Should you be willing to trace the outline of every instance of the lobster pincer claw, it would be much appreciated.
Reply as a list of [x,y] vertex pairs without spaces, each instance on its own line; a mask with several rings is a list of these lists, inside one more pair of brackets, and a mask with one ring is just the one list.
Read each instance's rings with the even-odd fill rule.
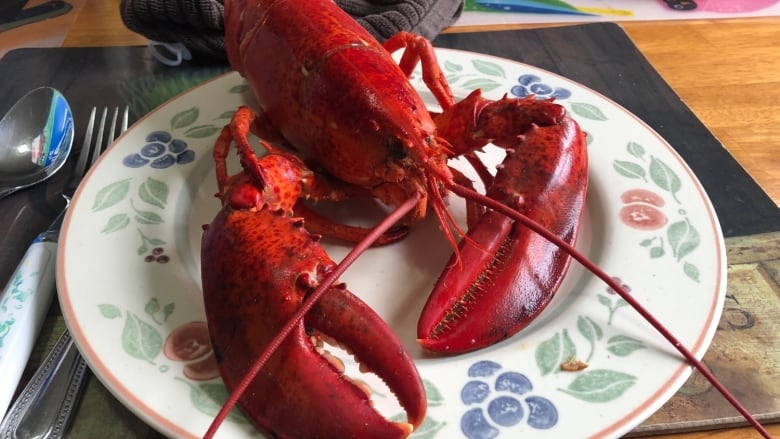
[[465,98],[457,102],[445,111],[434,118],[439,136],[446,138],[450,146],[451,155],[458,156],[477,150],[490,143],[503,147],[514,147],[517,142],[517,136],[523,134],[534,126],[549,126],[559,124],[566,116],[565,108],[549,100],[536,99],[532,96],[520,99],[504,97],[495,101],[482,98],[482,89],[476,89]]
[[[425,393],[413,362],[396,336],[377,314],[343,287],[332,287],[285,340],[239,401],[239,406],[261,428],[279,437],[405,437],[423,421],[426,409]],[[315,239],[299,226],[300,219],[285,217],[270,211],[251,212],[225,210],[220,213],[206,230],[203,240],[203,286],[208,325],[222,377],[229,390],[235,388],[256,359],[302,302],[306,294],[331,264]],[[362,387],[343,374],[341,366],[311,341],[321,333],[337,341],[356,356],[359,362],[383,379],[407,412],[408,423],[390,422],[373,409],[371,400]],[[294,251],[284,250],[276,240],[285,239]]]
[[[239,399],[238,405],[257,426],[279,438],[322,437],[376,437],[399,438],[408,436],[424,420],[427,402],[420,377],[410,356],[388,325],[367,305],[340,284],[329,288],[320,300],[292,330]],[[304,219],[292,215],[292,208],[300,192],[300,180],[296,165],[282,156],[271,154],[259,159],[245,146],[239,146],[244,172],[228,178],[218,170],[219,195],[223,198],[223,207],[204,229],[201,251],[201,277],[207,322],[213,347],[224,383],[230,392],[238,387],[256,360],[302,305],[306,298],[336,266],[319,244],[319,237],[305,230]],[[324,352],[319,342],[319,338],[334,339],[354,355],[361,366],[375,372],[387,385],[407,412],[407,423],[389,421],[374,409],[370,396],[363,386],[343,374],[343,362]],[[226,134],[215,155],[219,170],[223,168],[228,139]]]
[[[548,304],[558,288],[569,266],[570,255],[526,227],[491,209],[483,215],[460,243],[458,251],[462,264],[457,264],[454,256],[438,280],[422,312],[418,325],[418,342],[429,350],[452,354],[465,352],[486,347],[514,334],[528,325]],[[522,136],[520,143],[508,153],[487,193],[489,197],[509,206],[542,225],[571,245],[575,242],[584,204],[587,186],[587,158],[585,137],[574,120],[567,117],[552,126],[535,126]]]

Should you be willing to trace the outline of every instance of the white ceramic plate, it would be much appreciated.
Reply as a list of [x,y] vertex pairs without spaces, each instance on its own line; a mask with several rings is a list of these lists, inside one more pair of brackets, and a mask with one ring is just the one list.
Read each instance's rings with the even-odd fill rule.
[[[138,122],[104,154],[85,180],[66,219],[58,262],[58,282],[63,313],[82,353],[99,379],[137,415],[165,434],[178,437],[199,436],[205,432],[225,392],[220,380],[211,378],[205,334],[199,270],[200,226],[210,222],[218,207],[210,150],[218,130],[237,106],[248,99],[248,88],[238,74],[228,74],[175,98]],[[431,220],[425,220],[403,243],[371,251],[342,278],[392,325],[415,358],[428,389],[428,419],[414,435],[421,438],[484,437],[617,437],[631,429],[659,408],[683,383],[691,370],[672,347],[601,282],[575,264],[554,301],[533,324],[511,339],[477,352],[448,358],[428,359],[414,343],[416,319],[431,286],[451,252]],[[725,253],[719,225],[709,201],[694,175],[666,142],[640,120],[608,99],[565,78],[516,62],[461,51],[437,50],[442,66],[459,98],[480,86],[488,97],[498,98],[505,93],[555,95],[589,134],[590,186],[579,248],[623,283],[699,358],[704,354],[718,322],[725,289]],[[233,416],[219,430],[223,437],[251,435],[254,430],[241,416]],[[561,372],[559,364],[570,357],[586,361],[589,367],[579,372]],[[400,411],[379,391],[376,405],[391,417]],[[348,251],[341,245],[327,245],[335,261]],[[486,155],[494,163],[502,153],[492,149]],[[454,215],[462,215],[462,204],[453,199]],[[424,91],[416,73],[412,83]],[[422,92],[433,106],[431,93]]]

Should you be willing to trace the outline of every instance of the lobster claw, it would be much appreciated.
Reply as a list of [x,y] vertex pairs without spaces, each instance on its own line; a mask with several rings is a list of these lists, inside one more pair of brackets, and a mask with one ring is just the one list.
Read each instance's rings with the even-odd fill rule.
[[[410,356],[387,324],[370,307],[341,285],[331,287],[284,340],[240,398],[238,404],[257,425],[277,437],[405,437],[424,420],[427,402],[421,380]],[[201,249],[203,296],[212,344],[224,383],[231,392],[237,387],[257,359],[313,290],[336,265],[318,243],[319,237],[311,234],[303,227],[303,220],[291,215],[292,200],[278,194],[295,194],[301,192],[287,186],[300,184],[294,171],[295,164],[271,153],[259,161],[241,145],[244,172],[228,179],[218,171],[223,208],[204,230]],[[407,423],[389,421],[376,411],[365,388],[343,374],[343,364],[323,351],[316,339],[323,337],[336,340],[357,358],[361,366],[373,371],[384,381],[407,412]],[[225,135],[215,154],[219,170],[227,149],[228,131],[224,130]]]
[[[569,266],[570,258],[568,254],[529,229],[494,211],[488,211],[470,229],[459,245],[458,255],[454,255],[441,275],[428,299],[418,322],[418,342],[429,350],[448,353],[461,353],[489,346],[516,333],[528,325],[548,304],[558,288]],[[504,203],[550,230],[570,244],[575,243],[587,187],[587,158],[585,137],[573,119],[566,117],[549,126],[533,126],[519,138],[519,143],[508,153],[487,193],[489,197]]]

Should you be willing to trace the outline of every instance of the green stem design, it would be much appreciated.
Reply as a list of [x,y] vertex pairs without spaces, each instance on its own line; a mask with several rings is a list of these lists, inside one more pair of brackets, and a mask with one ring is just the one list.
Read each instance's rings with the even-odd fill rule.
[[145,235],[141,230],[142,229],[137,229],[138,234],[139,233],[141,241],[141,244],[138,249],[138,254],[143,255],[149,251],[149,246],[160,246],[168,244],[164,240],[157,238],[151,238]]

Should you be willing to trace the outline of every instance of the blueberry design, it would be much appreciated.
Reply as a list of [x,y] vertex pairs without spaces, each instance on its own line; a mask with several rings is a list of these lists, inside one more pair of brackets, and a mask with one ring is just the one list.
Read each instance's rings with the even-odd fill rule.
[[133,153],[126,156],[122,162],[126,166],[132,168],[139,168],[149,164],[150,168],[160,169],[164,169],[177,164],[188,164],[195,160],[195,152],[188,148],[188,144],[183,140],[174,137],[168,131],[153,131],[146,136],[145,143],[141,148],[139,153]]
[[553,98],[557,100],[562,100],[570,97],[571,93],[568,89],[561,87],[556,87],[543,83],[540,77],[533,74],[524,74],[518,77],[518,84],[513,86],[510,91],[513,95],[521,98],[533,95],[538,99],[544,99]]
[[[608,120],[607,116],[598,106],[585,102],[576,102],[568,100],[573,95],[570,89],[545,82],[542,77],[534,73],[522,73],[518,75],[516,84],[510,79],[514,73],[508,73],[502,64],[483,59],[475,59],[470,61],[470,66],[447,60],[442,61],[442,70],[445,74],[447,81],[453,88],[457,87],[466,90],[472,90],[480,89],[486,93],[496,90],[509,89],[509,94],[518,98],[533,96],[537,99],[554,99],[559,102],[565,100],[570,111],[581,120],[587,120],[595,122],[604,122]],[[422,74],[419,68],[412,74],[412,78],[422,85]],[[587,143],[591,144],[594,140],[592,134],[586,130]]]
[[[203,139],[208,138],[218,133],[223,125],[210,123],[202,124],[196,124],[200,117],[200,111],[198,107],[191,107],[175,114],[170,121],[170,130],[157,130],[149,132],[144,139],[144,143],[140,148],[139,152],[126,155],[122,161],[125,166],[132,168],[140,168],[147,165],[155,169],[165,169],[177,164],[182,165],[192,163],[196,157],[195,151],[189,148],[188,143],[180,138]],[[221,114],[217,119],[229,119],[232,115],[232,111]],[[235,86],[229,93],[239,93],[244,89]]]
[[[164,252],[165,240],[160,238],[160,231],[155,227],[166,222],[164,212],[168,205],[171,191],[164,177],[154,177],[149,173],[114,181],[101,188],[96,195],[91,209],[93,213],[104,212],[112,212],[100,231],[104,234],[109,234],[124,230],[135,224],[139,242],[136,253],[143,257],[144,261],[165,264],[172,258]],[[222,130],[222,125],[215,123],[198,124],[200,113],[198,106],[176,112],[170,120],[170,130],[156,129],[147,134],[139,152],[126,155],[121,162],[125,167],[137,169],[149,165],[149,168],[161,170],[177,165],[188,165],[196,160],[196,151],[182,138],[206,140]],[[213,120],[231,119],[233,111],[225,111]],[[241,86],[230,88],[229,93],[240,93],[245,89]]]
[[461,430],[466,437],[470,439],[497,437],[501,432],[524,422],[534,429],[550,429],[558,423],[558,412],[553,402],[544,397],[531,394],[533,386],[530,380],[522,373],[513,371],[502,371],[502,367],[499,363],[484,360],[475,363],[468,369],[468,375],[471,379],[461,388],[461,400],[467,407],[476,406],[467,410],[461,417]]

